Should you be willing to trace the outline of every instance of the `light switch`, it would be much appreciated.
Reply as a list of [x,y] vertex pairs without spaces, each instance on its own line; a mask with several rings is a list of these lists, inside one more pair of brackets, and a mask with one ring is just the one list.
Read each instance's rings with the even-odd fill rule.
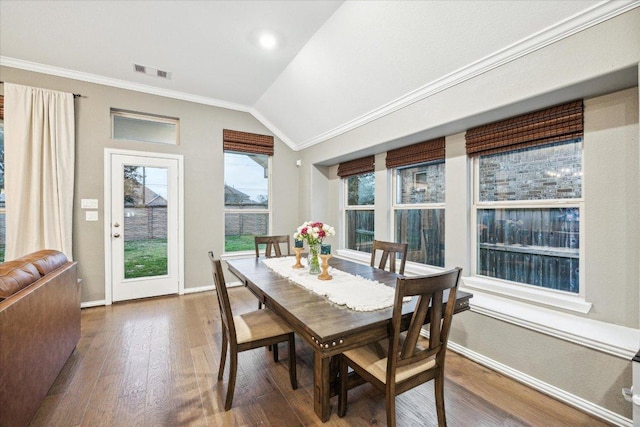
[[96,199],[81,199],[81,208],[84,209],[98,209],[98,200]]
[[86,211],[85,213],[85,217],[86,221],[98,221],[99,217],[98,215],[98,211]]

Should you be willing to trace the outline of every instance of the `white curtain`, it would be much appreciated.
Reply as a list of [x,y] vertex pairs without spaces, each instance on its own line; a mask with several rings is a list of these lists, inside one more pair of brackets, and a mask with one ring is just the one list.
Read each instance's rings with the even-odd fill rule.
[[73,94],[5,83],[4,87],[5,163],[6,223],[6,248],[5,259],[9,260],[42,249],[58,249],[72,260],[72,217],[74,182],[75,133],[74,102]]

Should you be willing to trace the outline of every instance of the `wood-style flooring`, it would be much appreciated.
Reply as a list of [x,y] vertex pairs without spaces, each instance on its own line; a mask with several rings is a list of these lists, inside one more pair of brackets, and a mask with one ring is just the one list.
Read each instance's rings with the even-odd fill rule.
[[[231,410],[225,412],[223,408],[229,368],[222,382],[217,381],[221,339],[218,308],[214,292],[156,298],[82,310],[82,335],[79,343],[32,421],[31,426],[291,426],[365,426],[386,424],[384,396],[367,384],[350,391],[347,417],[339,418],[336,412],[337,398],[332,398],[332,414],[328,423],[321,423],[313,411],[312,351],[302,340],[296,340],[299,389],[292,390],[289,382],[286,350],[280,351],[280,363],[275,363],[266,348],[240,353],[236,390]],[[447,358],[445,393],[448,426],[603,426],[607,424],[449,351]],[[397,422],[399,426],[437,426],[432,383],[426,383],[397,397]],[[246,288],[232,288],[229,293],[235,313],[257,309],[257,301]]]

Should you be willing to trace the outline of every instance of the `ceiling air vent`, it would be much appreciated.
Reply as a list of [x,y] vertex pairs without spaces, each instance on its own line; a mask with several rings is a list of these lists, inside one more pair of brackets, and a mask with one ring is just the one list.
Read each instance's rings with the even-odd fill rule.
[[171,73],[167,71],[161,70],[151,67],[141,65],[137,64],[132,64],[135,72],[142,73],[150,76],[163,78],[166,79],[171,79]]

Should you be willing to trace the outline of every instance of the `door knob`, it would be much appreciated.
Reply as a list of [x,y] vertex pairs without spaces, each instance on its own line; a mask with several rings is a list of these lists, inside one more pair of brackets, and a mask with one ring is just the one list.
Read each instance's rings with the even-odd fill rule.
[[119,238],[120,236],[120,234],[118,233],[116,233],[114,234],[113,235],[114,238]]

